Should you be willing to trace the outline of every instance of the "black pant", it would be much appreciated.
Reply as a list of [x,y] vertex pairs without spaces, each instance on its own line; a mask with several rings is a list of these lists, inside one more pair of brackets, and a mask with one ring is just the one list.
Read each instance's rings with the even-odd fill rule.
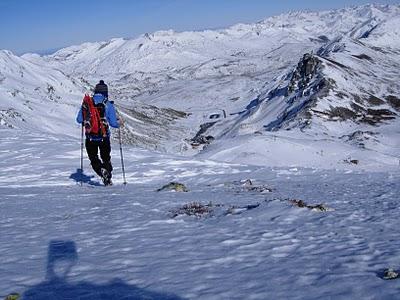
[[[111,157],[110,155],[111,151],[110,138],[106,138],[101,141],[91,141],[90,139],[86,139],[85,145],[90,162],[93,169],[99,176],[102,176],[101,172],[101,168],[105,168],[108,172],[111,179],[111,173],[113,169],[111,162]],[[98,154],[98,150],[100,150],[100,154],[101,160],[99,159]]]

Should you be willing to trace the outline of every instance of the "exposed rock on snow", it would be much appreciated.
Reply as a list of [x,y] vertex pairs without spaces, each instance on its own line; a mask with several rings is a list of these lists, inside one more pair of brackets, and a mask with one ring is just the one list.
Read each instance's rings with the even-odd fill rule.
[[20,294],[16,293],[12,293],[8,295],[7,295],[5,299],[3,300],[16,300],[20,299],[21,295],[20,297]]
[[246,179],[246,180],[231,182],[233,183],[226,183],[225,186],[230,189],[234,190],[237,193],[248,192],[265,193],[269,193],[273,191],[273,189],[265,185],[260,185],[254,184],[252,180],[250,179]]
[[165,185],[157,190],[158,192],[163,191],[167,191],[184,192],[189,192],[189,191],[185,185],[181,183],[175,182],[170,182],[170,183]]
[[309,83],[314,76],[316,74],[321,63],[313,54],[306,53],[301,60],[297,66],[291,77],[290,81],[288,85],[288,89],[287,96],[296,90],[306,90]]
[[307,208],[314,211],[320,211],[322,212],[333,211],[333,209],[328,207],[323,204],[310,205],[306,203],[302,200],[294,199],[290,200],[288,200],[292,205],[301,208]]
[[18,121],[26,122],[22,115],[14,109],[12,108],[10,108],[6,110],[0,110],[0,126],[5,126],[9,128],[13,128],[17,125],[12,125],[14,124],[18,124]]
[[357,165],[359,164],[359,160],[350,158],[346,158],[348,159],[344,160],[344,162],[350,164]]
[[395,279],[400,278],[400,277],[399,273],[394,270],[395,269],[390,268],[385,270],[383,275],[383,279],[387,280],[391,280]]
[[214,137],[210,135],[205,135],[208,129],[209,129],[217,123],[215,122],[209,122],[200,125],[200,129],[193,138],[189,140],[191,146],[195,148],[200,146],[201,145],[207,145],[211,143],[214,139]]

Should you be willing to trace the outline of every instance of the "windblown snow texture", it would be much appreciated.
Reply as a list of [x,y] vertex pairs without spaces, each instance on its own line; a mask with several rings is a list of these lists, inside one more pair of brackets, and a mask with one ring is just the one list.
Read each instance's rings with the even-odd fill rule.
[[[394,299],[398,296],[398,282],[382,280],[385,268],[399,269],[399,245],[396,229],[400,212],[398,206],[400,172],[371,173],[327,171],[310,169],[254,167],[159,155],[143,150],[131,149],[125,154],[128,185],[122,186],[121,168],[118,163],[116,151],[113,155],[115,162],[114,187],[103,187],[88,166],[84,166],[84,186],[79,186],[80,174],[72,166],[79,165],[79,143],[74,139],[56,141],[50,137],[7,130],[0,138],[0,206],[1,298],[14,291],[24,295],[23,299],[72,298],[98,299],[100,294],[109,299],[123,298],[148,299],[260,299],[276,298],[295,299],[349,298]],[[192,202],[210,208],[207,213],[191,216],[174,213]],[[189,191],[184,193],[157,190],[171,181],[184,183]],[[310,205],[324,204],[328,211],[319,211],[293,205],[292,200],[301,200]]]

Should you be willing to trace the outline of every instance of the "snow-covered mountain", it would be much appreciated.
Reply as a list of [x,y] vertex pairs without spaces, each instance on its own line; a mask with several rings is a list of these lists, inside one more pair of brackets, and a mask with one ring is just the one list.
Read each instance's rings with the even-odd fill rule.
[[[133,40],[117,39],[68,47],[48,56],[41,56],[29,54],[17,57],[8,52],[1,52],[0,98],[3,124],[21,127],[25,122],[29,127],[66,133],[63,127],[70,128],[83,91],[91,87],[101,78],[109,84],[111,97],[115,100],[125,121],[124,139],[134,144],[164,151],[186,154],[196,154],[221,160],[270,165],[294,165],[336,167],[357,161],[358,166],[397,166],[400,153],[399,115],[400,87],[398,81],[400,58],[399,32],[400,6],[367,5],[339,10],[319,12],[294,12],[270,18],[255,24],[239,24],[223,30],[191,32],[162,31],[143,35]],[[55,121],[48,122],[49,106],[60,118]],[[66,130],[79,137],[79,130]],[[46,122],[35,122],[38,116]]]
[[15,56],[10,52],[4,50],[0,52],[0,123],[1,127],[16,128],[32,131],[44,131],[56,134],[74,134],[74,128],[66,125],[71,122],[71,116],[76,112],[76,104],[79,103],[82,94],[87,88],[81,80],[67,75],[60,70],[47,66],[44,64],[39,65],[31,62],[23,58]]

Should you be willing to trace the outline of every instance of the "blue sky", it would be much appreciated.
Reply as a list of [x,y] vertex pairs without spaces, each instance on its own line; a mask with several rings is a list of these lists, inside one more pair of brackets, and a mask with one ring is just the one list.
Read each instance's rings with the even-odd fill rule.
[[[31,51],[42,51],[90,41],[101,41],[116,37],[132,38],[146,32],[152,32],[163,29],[173,29],[177,31],[198,30],[213,28],[223,28],[241,22],[249,23],[258,21],[270,16],[293,10],[305,9],[320,10],[370,3],[372,1],[352,0],[345,1],[339,0],[324,1],[320,0],[282,0],[278,1],[258,0],[0,0],[0,49],[7,49],[19,54]],[[393,4],[398,4],[400,0],[394,1],[373,1],[374,3]]]

